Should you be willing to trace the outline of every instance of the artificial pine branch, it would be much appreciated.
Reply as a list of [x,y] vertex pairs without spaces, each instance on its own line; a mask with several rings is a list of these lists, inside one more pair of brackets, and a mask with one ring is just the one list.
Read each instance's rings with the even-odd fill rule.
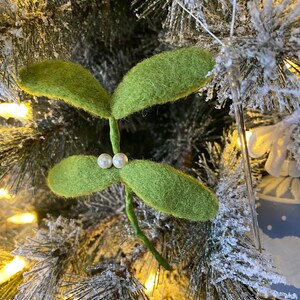
[[[225,138],[226,144],[219,161],[218,174],[218,178],[216,187],[216,192],[220,201],[220,209],[218,215],[212,222],[204,253],[199,255],[193,268],[191,276],[191,292],[195,299],[200,295],[205,283],[205,287],[206,296],[210,299],[246,299],[254,299],[271,296],[282,299],[296,299],[296,295],[277,292],[271,288],[271,284],[284,283],[284,278],[280,276],[276,272],[269,257],[264,252],[260,253],[254,246],[250,233],[251,217],[246,195],[246,189],[244,183],[244,174],[242,168],[241,156],[237,147],[237,135],[234,131]],[[205,162],[202,166],[211,173]],[[212,153],[220,151],[212,149]]]

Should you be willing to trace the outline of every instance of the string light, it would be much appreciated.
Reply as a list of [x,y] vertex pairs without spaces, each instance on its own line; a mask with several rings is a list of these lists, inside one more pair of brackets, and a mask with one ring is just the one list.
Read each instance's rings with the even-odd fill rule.
[[153,292],[153,290],[158,279],[155,273],[150,273],[150,274],[146,281],[144,287],[145,285],[145,291],[148,295]]
[[34,223],[32,222],[36,221],[37,217],[36,213],[25,213],[23,214],[17,214],[7,219],[7,221],[16,224],[25,224]]
[[284,59],[286,60],[284,61],[286,66],[289,70],[291,73],[295,74],[298,79],[300,79],[300,66],[288,59]]
[[[252,132],[251,131],[247,131],[245,132],[246,138],[246,139],[247,145],[249,141],[252,134]],[[237,145],[240,150],[241,148],[241,142],[239,138],[237,141]]]
[[12,276],[21,271],[26,267],[26,261],[22,258],[18,256],[16,256],[12,261],[3,267],[0,271],[0,283],[3,283],[10,279]]
[[0,188],[0,198],[5,199],[11,199],[12,197],[12,195],[10,195],[8,190],[4,188]]
[[6,119],[10,118],[23,119],[29,119],[31,114],[31,108],[29,104],[27,104],[21,103],[20,105],[15,103],[0,103],[0,116]]

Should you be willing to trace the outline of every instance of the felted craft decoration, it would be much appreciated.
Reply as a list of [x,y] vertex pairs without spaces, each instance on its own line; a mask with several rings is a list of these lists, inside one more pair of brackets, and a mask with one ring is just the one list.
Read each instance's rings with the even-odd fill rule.
[[112,96],[105,90],[89,72],[79,65],[69,62],[54,60],[46,61],[25,67],[20,70],[18,84],[24,91],[36,96],[46,96],[50,98],[60,99],[74,106],[100,117],[109,119],[110,133],[110,138],[114,155],[113,159],[109,154],[103,154],[98,157],[78,155],[69,157],[63,160],[51,169],[48,175],[47,182],[49,187],[55,194],[66,198],[83,196],[100,191],[115,183],[121,182],[125,186],[126,198],[126,212],[136,234],[163,267],[170,270],[171,268],[167,261],[160,255],[140,229],[133,208],[133,199],[134,193],[148,205],[160,211],[182,218],[195,221],[203,221],[211,219],[216,215],[218,208],[218,203],[214,193],[194,178],[167,165],[143,160],[133,160],[129,162],[125,154],[120,153],[120,134],[117,120],[125,117],[135,112],[151,106],[177,100],[188,95],[203,86],[210,79],[207,75],[214,65],[214,60],[211,54],[198,48],[186,48],[165,52],[154,56],[139,63],[128,72],[116,89]]
[[186,96],[196,91],[208,81],[207,73],[214,67],[214,60],[210,53],[198,48],[184,48],[174,51],[161,53],[143,61],[130,70],[123,79],[114,92],[112,99],[112,115],[117,119],[123,118],[135,112],[157,104],[162,104],[168,102],[177,100]]
[[108,93],[89,72],[80,65],[68,62],[56,60],[52,60],[34,64],[27,68],[22,68],[19,73],[20,79],[17,84],[25,91],[30,94],[37,96],[45,96],[52,99],[60,99],[76,107],[81,108],[94,115],[104,118],[110,118],[110,101],[111,97]]

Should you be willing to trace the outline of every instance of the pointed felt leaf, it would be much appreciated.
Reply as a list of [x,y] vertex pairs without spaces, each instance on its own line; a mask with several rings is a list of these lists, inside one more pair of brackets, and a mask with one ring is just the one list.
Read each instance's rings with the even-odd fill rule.
[[120,170],[121,181],[132,189],[134,193],[142,199],[148,205],[158,210],[172,215],[178,217],[196,221],[203,221],[215,217],[218,209],[218,203],[214,193],[194,178],[183,173],[167,165],[146,161],[136,160],[130,162]]
[[47,181],[50,189],[57,195],[69,198],[70,197],[76,197],[88,195],[94,192],[98,192],[119,181],[119,170],[115,168],[105,169],[100,168],[97,163],[97,157],[80,155],[69,157],[63,160],[52,168],[49,173]]
[[112,114],[117,119],[123,118],[133,113],[151,106],[177,100],[188,95],[202,87],[209,79],[206,74],[214,68],[214,57],[208,52],[198,48],[185,48],[161,53],[143,61],[131,69],[124,77],[122,81],[117,88],[113,95]]
[[109,118],[111,114],[110,104],[111,98],[109,94],[91,74],[79,64],[57,60],[49,60],[22,68],[19,73],[18,85],[25,91],[30,94],[37,96],[45,96],[52,99],[59,99],[63,100],[69,104],[82,109],[94,115],[105,118]]

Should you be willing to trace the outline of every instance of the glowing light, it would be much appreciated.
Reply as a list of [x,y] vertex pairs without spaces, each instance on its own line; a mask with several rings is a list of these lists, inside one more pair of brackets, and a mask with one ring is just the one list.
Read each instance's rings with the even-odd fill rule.
[[300,66],[290,60],[286,59],[284,60],[286,61],[284,61],[287,68],[288,68],[291,73],[295,74],[298,79],[300,79],[300,74],[299,76],[300,70]]
[[7,190],[3,188],[1,188],[0,191],[0,198],[5,199],[11,199],[12,197],[13,196],[9,194],[8,190]]
[[26,224],[33,223],[37,218],[36,213],[25,213],[23,214],[17,214],[7,219],[7,221],[16,224]]
[[23,258],[16,256],[12,261],[3,267],[0,271],[0,283],[6,282],[8,280],[14,275],[22,270],[26,267],[26,262]]
[[6,119],[10,118],[23,119],[27,119],[30,117],[31,109],[29,105],[27,104],[22,103],[19,105],[20,104],[10,103],[1,103],[0,106],[0,116]]
[[[249,141],[252,134],[252,132],[250,131],[246,131],[245,135],[246,133],[246,139],[247,145]],[[238,148],[241,148],[241,142],[239,138],[237,141],[237,144]]]
[[145,285],[145,292],[148,294],[150,294],[153,290],[158,279],[156,275],[157,274],[151,273],[150,274],[146,281],[144,287]]

